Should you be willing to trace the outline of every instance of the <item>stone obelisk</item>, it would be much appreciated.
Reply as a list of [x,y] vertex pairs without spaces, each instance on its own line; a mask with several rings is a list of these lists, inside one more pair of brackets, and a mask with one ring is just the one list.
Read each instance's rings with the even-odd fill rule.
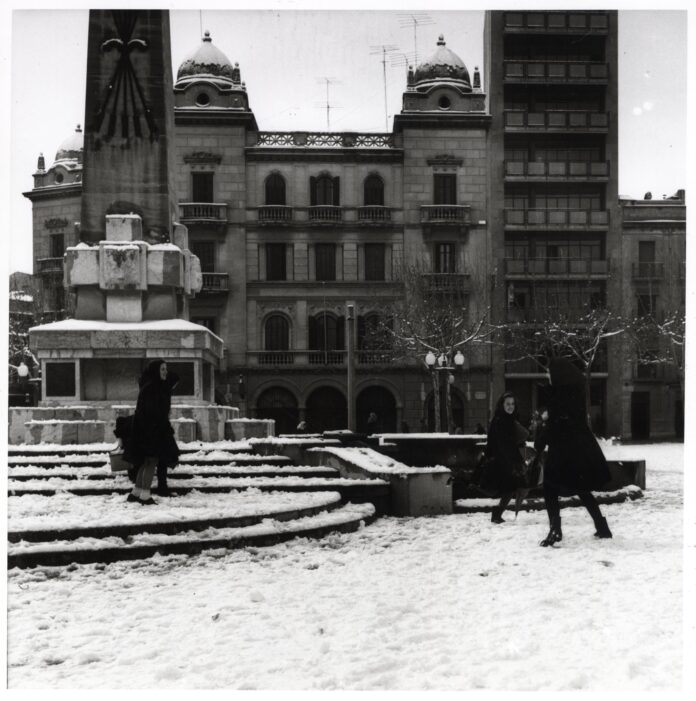
[[169,21],[168,11],[161,10],[90,10],[89,20],[84,149],[84,166],[81,229],[82,240],[93,244],[105,238],[105,215],[136,213],[141,216],[143,233],[148,239],[161,240],[172,235],[172,223],[178,218],[174,184],[174,163],[173,159],[174,119]]

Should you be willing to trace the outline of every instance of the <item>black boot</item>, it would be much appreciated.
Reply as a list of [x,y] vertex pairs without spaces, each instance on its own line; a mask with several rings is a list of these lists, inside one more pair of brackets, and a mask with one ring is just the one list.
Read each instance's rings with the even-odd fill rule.
[[544,547],[553,546],[555,542],[560,542],[562,539],[562,533],[560,519],[552,521],[549,532],[545,539],[540,542],[540,546]]
[[502,517],[502,511],[497,507],[493,509],[491,519],[492,522],[497,524],[504,523],[505,521]]
[[595,522],[596,531],[594,535],[598,538],[611,538],[613,537],[606,520],[607,519],[603,517],[599,517]]

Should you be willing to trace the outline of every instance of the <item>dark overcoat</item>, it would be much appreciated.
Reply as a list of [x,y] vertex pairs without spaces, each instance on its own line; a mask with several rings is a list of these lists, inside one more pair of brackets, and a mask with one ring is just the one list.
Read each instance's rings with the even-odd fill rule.
[[176,465],[179,457],[179,451],[169,419],[172,391],[180,378],[170,371],[164,381],[159,378],[159,365],[151,364],[141,378],[139,393],[131,430],[130,441],[126,451],[130,456],[135,467],[141,465],[146,457],[155,457],[166,466]]
[[573,494],[601,489],[610,479],[610,472],[603,453],[587,422],[586,413],[586,399],[583,374],[567,360],[563,359],[553,359],[550,364],[551,386],[548,409],[549,419],[547,427],[540,437],[537,448],[543,449],[545,442],[549,447],[544,469],[544,482],[554,486],[559,494]]
[[488,459],[484,479],[484,484],[494,488],[494,490],[502,494],[511,492],[526,485],[524,460],[520,448],[524,446],[528,432],[517,420],[514,415],[507,414],[503,411],[497,411],[490,425],[488,434],[485,454]]

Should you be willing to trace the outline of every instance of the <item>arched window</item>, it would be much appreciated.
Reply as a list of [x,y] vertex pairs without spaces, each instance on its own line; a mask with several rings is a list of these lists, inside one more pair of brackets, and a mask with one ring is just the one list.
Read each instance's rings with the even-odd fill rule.
[[376,174],[371,174],[364,180],[364,206],[384,206],[384,183],[381,177]]
[[273,314],[267,318],[264,328],[264,349],[268,351],[289,350],[289,325],[287,319],[283,316],[279,314]]
[[280,205],[284,206],[286,203],[286,192],[285,179],[278,173],[273,173],[266,178],[265,187],[265,205]]
[[311,350],[331,351],[336,350],[343,350],[345,346],[344,333],[344,317],[337,317],[331,314],[325,313],[321,313],[309,318],[309,346]]
[[316,177],[310,177],[310,206],[330,205],[335,206],[340,206],[340,196],[339,177],[332,177],[326,173]]

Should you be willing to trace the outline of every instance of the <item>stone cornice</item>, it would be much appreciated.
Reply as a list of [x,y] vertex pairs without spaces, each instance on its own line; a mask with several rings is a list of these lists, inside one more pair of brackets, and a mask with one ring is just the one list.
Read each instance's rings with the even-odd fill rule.
[[63,185],[53,185],[42,188],[38,188],[28,191],[23,192],[22,195],[32,201],[51,199],[63,198],[67,196],[81,196],[82,190],[82,182]]
[[258,131],[258,127],[253,112],[249,111],[231,110],[203,111],[199,109],[195,109],[182,107],[175,107],[174,112],[175,125],[179,126],[198,125],[228,125],[237,124],[246,128],[252,131]]
[[268,161],[277,162],[281,161],[328,162],[351,162],[362,163],[369,162],[400,163],[404,161],[404,149],[376,149],[372,150],[347,148],[343,149],[327,148],[323,149],[319,148],[285,147],[280,148],[264,147],[246,147],[245,152],[247,161]]
[[490,128],[492,117],[487,114],[457,113],[446,113],[414,112],[395,115],[394,120],[394,131],[398,133],[402,132],[404,128],[430,128],[443,129]]

